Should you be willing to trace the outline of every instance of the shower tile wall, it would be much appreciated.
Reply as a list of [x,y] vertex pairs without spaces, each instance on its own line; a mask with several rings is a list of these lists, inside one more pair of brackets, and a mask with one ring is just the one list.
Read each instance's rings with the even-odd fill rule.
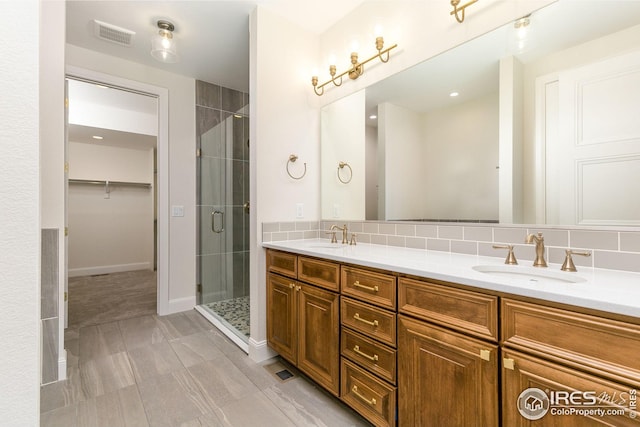
[[[244,205],[249,199],[248,175],[249,171],[249,136],[248,94],[201,81],[196,81],[197,146],[201,151],[198,173],[199,204],[198,209],[200,232],[198,238],[199,276],[197,281],[203,285],[203,302],[240,297],[249,294],[248,268],[249,258],[249,214]],[[224,212],[224,233],[211,232],[213,211]],[[223,227],[221,215],[216,215],[216,229]]]
[[59,332],[58,297],[58,229],[41,229],[41,324],[42,346],[42,361],[41,380],[42,384],[58,381]]

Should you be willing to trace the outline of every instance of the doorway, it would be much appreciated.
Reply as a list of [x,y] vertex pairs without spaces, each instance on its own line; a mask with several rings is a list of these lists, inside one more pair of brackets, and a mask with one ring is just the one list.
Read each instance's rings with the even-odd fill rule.
[[[167,301],[166,261],[168,257],[160,244],[167,236],[166,219],[158,207],[166,203],[166,187],[161,184],[165,181],[167,148],[166,117],[166,90],[84,70],[76,70],[67,76],[69,101],[66,156],[69,165],[67,191],[65,203],[69,233],[66,252],[68,269],[66,285],[69,297],[65,305],[65,323],[81,324],[101,323],[107,318],[117,320],[138,315],[161,312]],[[69,307],[83,299],[92,301],[80,318],[69,312]]]

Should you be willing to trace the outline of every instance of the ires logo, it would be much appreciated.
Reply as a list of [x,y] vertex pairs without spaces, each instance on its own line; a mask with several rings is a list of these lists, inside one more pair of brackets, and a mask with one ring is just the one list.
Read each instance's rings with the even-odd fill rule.
[[[518,396],[517,405],[518,410],[522,417],[532,421],[540,419],[548,413],[555,416],[574,416],[593,417],[628,416],[633,419],[637,417],[636,406],[637,393],[634,388],[626,392],[610,394],[605,391],[599,394],[595,391],[588,391],[542,390],[538,388],[527,388]],[[627,408],[623,407],[628,403]]]

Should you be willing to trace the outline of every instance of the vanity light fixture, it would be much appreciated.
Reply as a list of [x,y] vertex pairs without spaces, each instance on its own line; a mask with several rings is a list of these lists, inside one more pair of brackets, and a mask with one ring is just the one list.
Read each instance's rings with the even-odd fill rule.
[[460,2],[460,0],[451,0],[451,5],[452,5],[454,9],[450,13],[450,15],[455,15],[456,19],[459,23],[463,22],[465,18],[465,9],[469,6],[477,2],[479,0],[472,0],[465,4],[459,7],[458,6]]
[[[364,65],[376,58],[379,58],[381,62],[385,63],[389,61],[390,56],[389,52],[397,46],[397,43],[388,48],[384,49],[384,42],[383,37],[380,36],[375,38],[375,45],[378,53],[364,61],[360,62],[358,60],[358,55],[355,51],[351,53],[351,61],[352,67],[336,76],[337,71],[335,65],[330,65],[329,68],[331,79],[319,85],[318,82],[318,76],[312,76],[312,84],[316,95],[321,96],[324,92],[324,86],[332,82],[336,86],[341,86],[343,75],[348,75],[350,79],[355,80],[364,73]],[[382,56],[386,53],[386,57]]]
[[103,140],[103,137],[98,135],[93,135],[92,138],[98,140]]
[[163,20],[157,21],[158,32],[152,37],[151,44],[151,56],[160,62],[171,63],[176,63],[178,59],[176,44],[173,34],[175,27],[171,22]]

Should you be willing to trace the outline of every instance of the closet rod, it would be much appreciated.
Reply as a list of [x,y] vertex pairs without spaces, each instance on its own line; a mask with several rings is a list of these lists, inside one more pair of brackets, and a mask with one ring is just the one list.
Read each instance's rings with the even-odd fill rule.
[[136,186],[148,188],[152,188],[150,183],[133,182],[115,181],[95,180],[73,179],[69,179],[69,184],[80,184],[103,185],[113,185],[132,186]]

